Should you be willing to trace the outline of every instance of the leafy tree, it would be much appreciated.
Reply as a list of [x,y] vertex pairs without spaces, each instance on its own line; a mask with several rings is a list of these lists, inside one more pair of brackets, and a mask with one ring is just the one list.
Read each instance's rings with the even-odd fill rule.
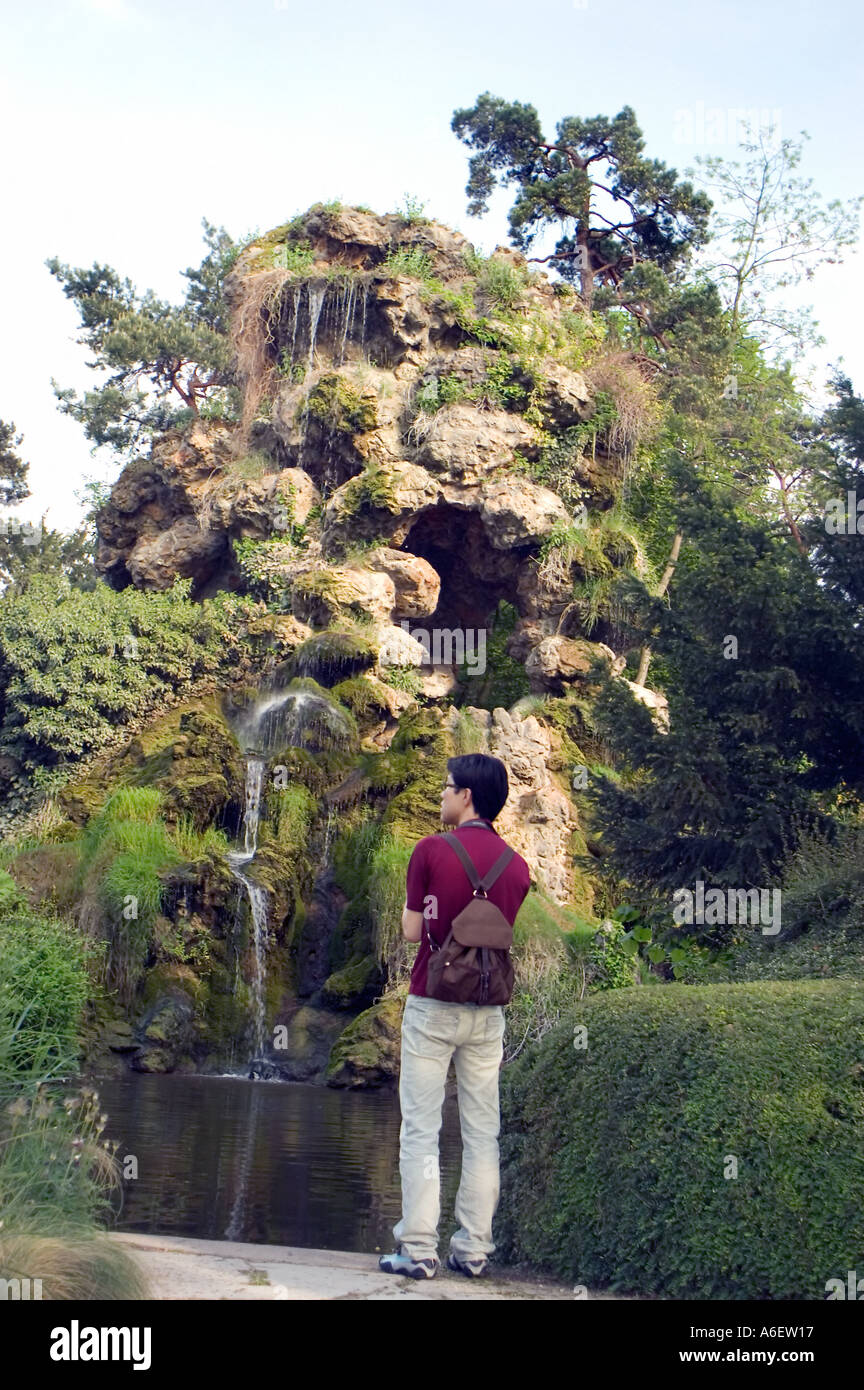
[[532,105],[505,101],[486,92],[479,97],[473,107],[455,111],[450,127],[474,153],[469,163],[469,215],[482,215],[497,183],[515,185],[518,193],[509,215],[511,240],[520,250],[527,251],[546,224],[564,228],[552,254],[531,259],[550,263],[565,279],[578,283],[584,307],[591,309],[596,284],[623,291],[621,302],[631,313],[637,311],[636,299],[624,283],[627,273],[646,261],[668,274],[704,241],[711,204],[707,196],[678,179],[676,171],[643,156],[644,141],[632,108],[625,106],[613,119],[565,117],[557,124],[554,142],[544,139],[537,111]]
[[648,712],[619,681],[607,680],[594,708],[598,728],[626,771],[620,782],[599,774],[589,790],[608,851],[607,865],[649,898],[702,879],[715,885],[762,886],[779,863],[797,820],[820,819],[819,795],[843,780],[854,789],[864,783],[864,715],[859,711],[864,661],[852,638],[847,617],[782,532],[757,518],[741,517],[734,493],[703,477],[685,460],[669,468],[677,527],[687,538],[677,565],[675,608],[649,595],[629,576],[622,579],[634,619],[652,631],[657,663],[669,705],[670,731],[660,732]]
[[[858,500],[864,501],[864,399],[854,393],[851,380],[836,370],[830,382],[836,402],[826,409],[811,442],[814,456],[815,487],[819,499],[808,522],[802,525],[814,569],[820,582],[844,610],[851,629],[859,634],[864,617],[864,516],[857,511]],[[849,492],[853,496],[850,509]]]
[[[224,280],[241,249],[226,232],[202,220],[209,253],[200,266],[181,272],[190,282],[183,304],[176,306],[159,299],[149,290],[140,298],[128,278],[122,280],[111,267],[95,263],[90,270],[63,265],[55,256],[45,262],[79,312],[82,332],[78,340],[96,354],[88,366],[111,373],[102,385],[80,397],[72,388],[61,388],[51,379],[61,410],[82,424],[95,449],[103,445],[131,455],[155,435],[182,425],[202,414],[217,414],[237,408],[231,372],[232,352],[228,330],[228,310],[223,293]],[[153,392],[141,388],[142,379],[148,379]]]
[[15,435],[15,424],[0,420],[0,505],[5,506],[15,505],[31,495],[27,482],[28,464],[21,459],[16,450],[23,440],[23,435]]
[[710,246],[701,259],[701,269],[717,284],[729,310],[732,332],[740,327],[759,336],[765,349],[771,345],[798,354],[825,341],[816,331],[809,308],[792,312],[776,301],[778,293],[811,278],[821,264],[843,264],[843,251],[857,243],[860,208],[864,197],[852,198],[845,204],[838,198],[824,204],[813,190],[813,181],[796,175],[804,144],[786,138],[775,144],[772,130],[759,132],[758,141],[748,125],[748,138],[739,143],[750,158],[743,164],[716,156],[695,158],[705,182],[715,195]]
[[[93,541],[84,527],[70,534],[46,528],[44,513],[39,523],[22,522],[14,516],[0,516],[0,589],[4,595],[23,592],[30,578],[36,573],[61,574],[66,576],[74,586],[83,589],[92,588],[97,579],[93,562]],[[32,495],[26,482],[29,466],[16,451],[23,441],[23,435],[15,435],[15,427],[0,421],[0,494],[5,505],[16,504]]]
[[74,761],[106,745],[118,727],[161,703],[169,691],[187,686],[206,674],[226,677],[242,655],[237,629],[255,606],[224,592],[201,603],[189,599],[190,579],[176,579],[172,588],[158,594],[129,588],[119,593],[100,580],[90,592],[74,590],[64,575],[44,573],[32,577],[23,593],[11,595],[0,603],[0,753],[13,757],[25,770],[22,785],[38,771]]

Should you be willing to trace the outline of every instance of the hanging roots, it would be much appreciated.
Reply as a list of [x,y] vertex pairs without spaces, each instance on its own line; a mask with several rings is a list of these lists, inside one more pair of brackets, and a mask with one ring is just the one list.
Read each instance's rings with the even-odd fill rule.
[[247,448],[251,426],[263,397],[275,389],[276,368],[269,350],[276,342],[275,329],[283,286],[292,276],[292,271],[282,268],[274,268],[247,276],[243,281],[242,295],[235,309],[232,321],[232,334],[236,356],[236,371],[244,392],[243,407],[237,444],[241,452]]

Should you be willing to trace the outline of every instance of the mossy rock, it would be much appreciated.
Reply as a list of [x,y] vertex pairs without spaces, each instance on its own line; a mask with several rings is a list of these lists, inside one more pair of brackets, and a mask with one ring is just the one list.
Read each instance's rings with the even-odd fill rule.
[[377,648],[371,639],[352,632],[335,629],[316,634],[300,645],[295,654],[293,666],[298,675],[309,676],[325,685],[331,686],[372,667],[377,659]]
[[[363,959],[371,950],[374,934],[367,894],[363,890],[362,884],[355,885],[355,894],[346,905],[330,938],[328,956],[332,973],[331,977],[341,973],[343,969],[349,962]],[[336,881],[342,886],[340,874],[337,870]]]
[[161,791],[167,815],[191,814],[196,829],[204,829],[233,795],[242,795],[244,771],[240,752],[219,708],[219,697],[213,696],[182,704],[156,716],[118,751],[96,760],[86,775],[61,790],[58,798],[71,820],[79,827],[100,811],[106,800],[119,786],[155,786]]
[[152,1006],[145,1010],[138,1029],[142,1042],[141,1050],[134,1055],[132,1061],[132,1070],[144,1072],[169,1072],[175,1070],[182,1060],[189,1061],[196,1042],[194,1019],[196,1005],[194,997],[181,988],[179,971],[183,971],[183,979],[193,973],[180,966],[172,971],[172,982],[169,991],[158,996]]
[[372,464],[360,474],[346,483],[338,493],[338,521],[343,522],[350,517],[364,513],[385,511],[395,516],[400,512],[402,505],[394,478],[386,469]]
[[325,1075],[327,1085],[339,1088],[377,1088],[394,1085],[399,1073],[401,1042],[401,1021],[405,1001],[399,996],[386,996],[351,1022],[337,1040],[331,1051]]
[[374,392],[362,391],[351,385],[343,376],[336,373],[330,373],[321,377],[311,391],[304,406],[298,407],[298,417],[306,410],[314,418],[318,420],[330,431],[351,434],[364,433],[375,429],[378,423],[377,412],[377,398]]
[[332,688],[334,698],[351,710],[359,722],[377,721],[388,716],[390,711],[386,692],[379,686],[361,675],[348,678]]
[[453,746],[443,722],[442,712],[436,707],[406,712],[388,750],[392,768],[397,767],[402,758],[409,778],[402,790],[393,795],[382,817],[382,824],[390,828],[396,837],[411,845],[424,836],[434,833],[440,823],[441,789],[445,779],[447,758],[452,755]]
[[367,1000],[381,984],[380,972],[376,958],[371,954],[359,959],[353,960],[340,970],[330,975],[322,988],[321,1002],[329,1007],[344,1009],[356,1007],[359,1002]]

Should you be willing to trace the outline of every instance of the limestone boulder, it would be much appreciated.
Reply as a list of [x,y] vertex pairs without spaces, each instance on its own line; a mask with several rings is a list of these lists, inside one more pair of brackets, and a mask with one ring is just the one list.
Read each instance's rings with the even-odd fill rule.
[[557,427],[565,429],[588,418],[593,407],[590,394],[584,377],[552,359],[547,359],[544,363],[543,374],[544,378],[543,403],[548,417]]
[[[468,706],[462,712],[475,722],[485,745],[482,750],[500,758],[507,767],[510,786],[508,801],[495,823],[498,831],[528,863],[538,888],[555,901],[562,903],[569,901],[574,883],[569,851],[570,838],[578,823],[574,809],[550,772],[552,749],[550,731],[532,715],[521,717],[498,707],[493,712]],[[451,728],[459,718],[459,711],[452,709],[446,721]]]
[[396,589],[393,579],[387,573],[347,566],[312,569],[294,579],[292,598],[296,616],[317,626],[325,626],[333,619],[343,614],[368,614],[376,621],[381,622],[389,619],[396,604]]
[[394,619],[417,617],[432,614],[437,606],[440,590],[440,578],[430,563],[421,557],[387,547],[380,547],[369,554],[367,562],[371,569],[388,575],[394,583],[396,596],[393,614]]
[[564,685],[590,676],[593,662],[597,657],[602,657],[614,674],[623,669],[624,659],[617,657],[606,644],[555,635],[550,635],[542,638],[528,653],[525,659],[526,672],[535,684],[558,690]]
[[475,405],[457,403],[437,411],[423,428],[415,461],[435,472],[444,472],[465,482],[478,482],[494,470],[511,462],[515,451],[523,452],[533,444],[534,430],[520,415],[502,410],[478,411]]
[[424,645],[410,634],[405,627],[385,623],[376,625],[374,632],[374,640],[378,648],[378,659],[377,672],[386,683],[388,667],[420,667],[425,663],[426,653]]
[[660,732],[668,733],[669,725],[668,701],[664,695],[622,677],[636,699],[645,704],[651,711],[656,726]]
[[510,476],[505,479],[486,481],[479,489],[479,510],[493,546],[502,549],[529,544],[538,544],[560,523],[566,523],[569,518],[567,509],[554,492],[524,478]]
[[159,536],[140,538],[124,562],[134,585],[140,589],[159,590],[170,588],[177,576],[192,578],[199,587],[208,581],[227,561],[227,538],[224,532],[202,529],[195,517],[183,516]]

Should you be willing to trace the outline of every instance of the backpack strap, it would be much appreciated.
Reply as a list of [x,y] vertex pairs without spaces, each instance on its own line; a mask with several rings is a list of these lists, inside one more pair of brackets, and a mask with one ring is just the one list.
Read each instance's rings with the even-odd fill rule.
[[481,880],[474,864],[460,840],[454,834],[447,832],[443,837],[451,846],[457,854],[465,869],[475,893],[480,890],[484,896],[507,867],[515,852],[510,846],[506,847]]

